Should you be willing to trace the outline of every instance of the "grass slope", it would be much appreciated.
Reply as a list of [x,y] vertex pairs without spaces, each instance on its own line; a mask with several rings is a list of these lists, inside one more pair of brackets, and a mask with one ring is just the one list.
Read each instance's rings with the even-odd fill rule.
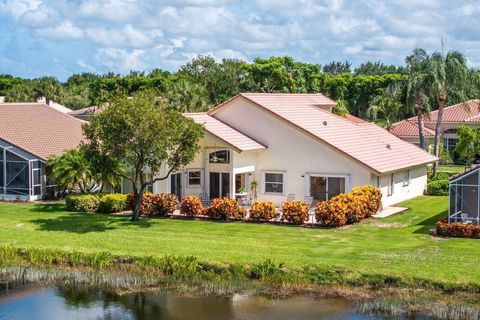
[[424,196],[402,203],[412,209],[404,214],[384,219],[372,219],[347,228],[335,230],[249,223],[228,223],[171,219],[144,219],[134,224],[125,217],[117,217],[100,214],[86,214],[65,212],[62,204],[26,204],[0,203],[0,243],[12,243],[17,246],[33,246],[43,248],[71,249],[89,252],[107,249],[116,255],[193,255],[202,260],[235,263],[259,263],[270,257],[289,266],[303,266],[311,264],[328,267],[340,267],[366,274],[380,274],[412,276],[443,282],[468,283],[480,284],[480,241],[469,239],[445,239],[433,237],[428,234],[428,229],[433,228],[436,221],[446,215],[447,197],[432,197]]

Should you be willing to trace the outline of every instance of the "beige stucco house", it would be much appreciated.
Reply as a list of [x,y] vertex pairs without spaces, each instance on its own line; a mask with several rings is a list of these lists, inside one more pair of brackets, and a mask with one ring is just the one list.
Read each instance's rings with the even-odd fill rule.
[[371,185],[381,187],[384,205],[391,205],[423,194],[427,181],[427,164],[436,161],[435,157],[415,146],[402,140],[380,127],[351,116],[344,118],[330,112],[336,103],[322,94],[275,94],[241,93],[206,113],[187,113],[186,116],[205,126],[206,133],[201,142],[201,150],[193,162],[178,172],[173,172],[167,180],[158,181],[153,187],[153,192],[174,193],[181,197],[185,195],[200,195],[211,199],[225,196],[234,197],[246,193],[253,193],[258,200],[269,200],[278,205],[289,196],[301,200],[306,196],[311,196],[316,200],[327,200],[337,194],[350,191],[354,186]]

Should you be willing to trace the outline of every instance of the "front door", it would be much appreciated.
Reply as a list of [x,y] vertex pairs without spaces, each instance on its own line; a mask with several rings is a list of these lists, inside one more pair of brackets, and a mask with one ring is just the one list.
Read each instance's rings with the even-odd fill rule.
[[229,196],[230,190],[230,174],[228,173],[214,172],[210,172],[210,176],[209,174],[210,180],[209,182],[210,186],[210,199],[218,198],[222,198],[228,196]]
[[171,189],[171,193],[176,195],[180,200],[182,196],[182,173],[173,173],[175,174],[171,174],[170,179]]

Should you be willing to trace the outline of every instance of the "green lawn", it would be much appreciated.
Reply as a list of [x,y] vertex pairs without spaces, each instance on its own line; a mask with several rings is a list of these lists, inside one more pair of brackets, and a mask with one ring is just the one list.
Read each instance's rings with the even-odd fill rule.
[[428,234],[428,229],[433,228],[436,221],[446,215],[447,197],[430,197],[424,196],[402,203],[412,209],[404,214],[384,219],[374,219],[339,230],[247,223],[227,223],[170,219],[146,219],[134,224],[125,217],[117,217],[100,214],[86,214],[65,212],[62,204],[24,204],[0,203],[0,243],[11,242],[15,245],[71,249],[85,251],[108,250],[117,255],[161,255],[165,254],[194,255],[203,260],[223,262],[255,263],[272,257],[288,266],[302,266],[308,264],[343,267],[365,273],[417,276],[431,280],[480,283],[480,241],[468,239],[445,239],[433,237]]
[[438,172],[456,173],[460,173],[465,171],[466,168],[465,165],[453,165],[445,166],[440,165],[439,167],[438,165]]

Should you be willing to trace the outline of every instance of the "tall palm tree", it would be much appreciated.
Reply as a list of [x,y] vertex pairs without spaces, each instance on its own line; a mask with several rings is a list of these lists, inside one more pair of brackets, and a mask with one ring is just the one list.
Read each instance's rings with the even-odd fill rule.
[[426,149],[425,134],[425,127],[424,123],[426,114],[431,110],[427,93],[428,91],[426,78],[427,80],[429,61],[429,57],[426,51],[420,48],[416,48],[405,60],[408,68],[407,92],[406,99],[407,107],[417,115],[417,121],[419,132],[419,144],[422,149]]
[[332,113],[333,113],[342,117],[344,117],[348,114],[350,113],[348,108],[347,101],[342,99],[340,99],[335,102],[337,102],[336,104],[332,109]]
[[33,80],[34,91],[35,91],[37,98],[44,97],[47,105],[53,100],[58,101],[62,101],[63,97],[63,89],[60,82],[56,78],[52,77],[42,77]]
[[405,84],[402,82],[397,82],[389,85],[383,94],[376,96],[373,100],[371,104],[366,113],[367,117],[374,121],[377,120],[379,114],[381,114],[385,120],[385,126],[388,130],[394,122],[398,120],[399,117],[402,110],[403,105],[400,101],[402,95],[404,90]]
[[[435,129],[434,154],[438,157],[442,132],[443,111],[449,95],[454,92],[459,100],[466,100],[465,96],[466,88],[470,80],[465,56],[461,53],[457,51],[449,51],[446,55],[436,52],[431,55],[429,62],[427,81],[430,97],[435,101],[438,106],[437,121]],[[433,172],[434,176],[436,173],[437,164],[434,164]]]
[[208,102],[208,98],[206,90],[200,85],[192,82],[185,79],[181,79],[173,83],[167,92],[167,96],[169,100],[169,106],[174,109],[180,112],[195,112],[206,111],[209,107]]

